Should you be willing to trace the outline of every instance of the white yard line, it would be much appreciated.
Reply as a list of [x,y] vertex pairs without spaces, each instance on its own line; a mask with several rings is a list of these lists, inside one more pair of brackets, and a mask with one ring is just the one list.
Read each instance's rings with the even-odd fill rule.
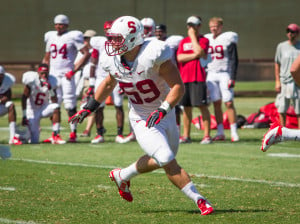
[[[273,186],[292,187],[296,188],[300,188],[300,184],[296,183],[280,182],[263,180],[251,179],[247,178],[243,178],[224,176],[220,176],[201,174],[190,174],[190,175],[198,177],[204,177],[214,179],[245,182],[256,183],[267,184]],[[92,168],[109,169],[113,169],[117,167],[112,166],[108,165],[106,166],[76,163],[60,162],[48,161],[34,160],[30,159],[12,158],[10,160],[20,161],[32,163],[46,164],[55,165],[60,165],[75,166]],[[155,173],[165,173],[162,171],[155,171]]]
[[13,220],[2,218],[0,218],[0,223],[13,224],[38,224],[35,222],[31,221],[27,221]]
[[268,153],[267,155],[271,157],[275,157],[286,158],[300,158],[300,155],[298,154],[283,153]]
[[0,190],[7,191],[14,191],[17,190],[13,187],[1,187],[0,185]]

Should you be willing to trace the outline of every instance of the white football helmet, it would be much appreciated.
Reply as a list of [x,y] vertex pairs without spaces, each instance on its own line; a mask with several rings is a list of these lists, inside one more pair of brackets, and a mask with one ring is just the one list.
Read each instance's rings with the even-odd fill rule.
[[143,36],[144,38],[154,36],[155,34],[155,23],[153,19],[151,18],[143,18],[141,21],[141,22],[144,27],[144,32]]
[[131,16],[122,16],[115,20],[112,25],[110,30],[108,31],[106,35],[108,40],[105,43],[105,48],[106,52],[109,56],[122,55],[137,46],[143,43],[143,26],[140,21],[136,18]]

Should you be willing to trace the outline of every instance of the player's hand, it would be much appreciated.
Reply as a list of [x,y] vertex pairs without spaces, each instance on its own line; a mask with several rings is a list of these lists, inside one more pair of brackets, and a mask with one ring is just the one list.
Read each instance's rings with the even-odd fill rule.
[[65,74],[65,76],[69,81],[75,74],[75,72],[72,70],[68,72]]
[[94,86],[90,86],[86,93],[88,97],[89,96],[93,96],[94,94]]
[[146,123],[146,127],[150,128],[159,123],[163,117],[167,114],[167,111],[161,108],[158,108],[158,109],[152,112],[147,119]]
[[25,115],[22,119],[22,126],[27,126],[28,124],[28,120],[26,116]]
[[45,85],[48,89],[49,91],[51,88],[51,84],[49,82],[45,81],[43,82],[42,83],[43,88]]
[[69,118],[68,122],[74,124],[82,123],[82,122],[85,118],[91,114],[91,111],[87,109],[83,109],[81,110],[71,117]]
[[235,80],[230,79],[228,82],[228,86],[229,90],[230,88],[234,88],[235,84]]

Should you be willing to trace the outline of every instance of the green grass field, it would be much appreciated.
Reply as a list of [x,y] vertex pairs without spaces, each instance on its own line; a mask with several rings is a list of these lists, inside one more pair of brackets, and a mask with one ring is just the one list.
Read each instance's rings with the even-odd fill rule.
[[[130,164],[143,154],[137,143],[120,144],[114,143],[116,128],[113,107],[109,106],[105,108],[105,126],[107,130],[105,137],[106,143],[95,145],[89,143],[94,135],[89,138],[79,138],[80,143],[75,144],[55,145],[48,144],[11,146],[12,158],[7,160],[0,160],[0,223],[20,223],[24,224],[47,223],[83,223],[87,224],[104,223],[200,223],[299,223],[300,217],[300,159],[299,142],[287,142],[272,146],[268,152],[264,153],[260,151],[261,138],[267,129],[239,129],[240,142],[232,143],[228,140],[224,142],[204,146],[199,144],[203,133],[192,127],[192,134],[193,144],[181,145],[176,159],[190,174],[199,191],[208,198],[217,211],[211,215],[202,217],[197,207],[169,182],[161,170],[134,178],[131,182],[131,189],[134,199],[133,203],[128,203],[119,197],[116,186],[108,177],[109,171],[117,167],[124,167]],[[259,107],[273,101],[273,98],[236,98],[235,102],[238,113],[246,116],[257,111]],[[6,144],[8,140],[7,117],[3,116],[0,121],[0,143]],[[41,139],[48,138],[51,134],[49,119],[42,119]],[[62,137],[67,139],[69,131],[66,121],[66,114],[63,110]],[[85,122],[78,127],[79,134],[84,130]],[[128,134],[128,124],[124,131]],[[21,111],[19,104],[16,111]],[[199,113],[195,109],[194,116]],[[230,135],[228,129],[225,134]]]

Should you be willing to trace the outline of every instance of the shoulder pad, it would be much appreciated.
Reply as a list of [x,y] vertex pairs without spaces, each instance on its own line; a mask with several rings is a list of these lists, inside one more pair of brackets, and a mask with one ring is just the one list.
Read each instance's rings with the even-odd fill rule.
[[26,85],[30,85],[30,84],[35,82],[35,81],[38,77],[38,73],[33,71],[27,71],[29,72],[25,72],[22,77],[22,83]]
[[237,43],[238,41],[238,34],[234,32],[230,31],[226,32],[225,32],[222,34],[224,37],[225,38],[230,42],[233,43]]
[[107,38],[103,36],[94,36],[96,37],[92,37],[90,40],[90,44],[93,48],[98,49],[99,49],[103,46],[105,45],[105,40],[106,42]]
[[57,32],[55,31],[49,31],[45,33],[44,36],[44,41],[47,42],[52,35],[56,35]]
[[173,35],[169,36],[166,40],[166,43],[172,48],[178,47],[178,46],[180,42],[184,37],[180,35]]
[[81,31],[75,30],[71,30],[73,31],[69,31],[68,34],[73,40],[79,41],[83,42],[84,38],[83,33]]

